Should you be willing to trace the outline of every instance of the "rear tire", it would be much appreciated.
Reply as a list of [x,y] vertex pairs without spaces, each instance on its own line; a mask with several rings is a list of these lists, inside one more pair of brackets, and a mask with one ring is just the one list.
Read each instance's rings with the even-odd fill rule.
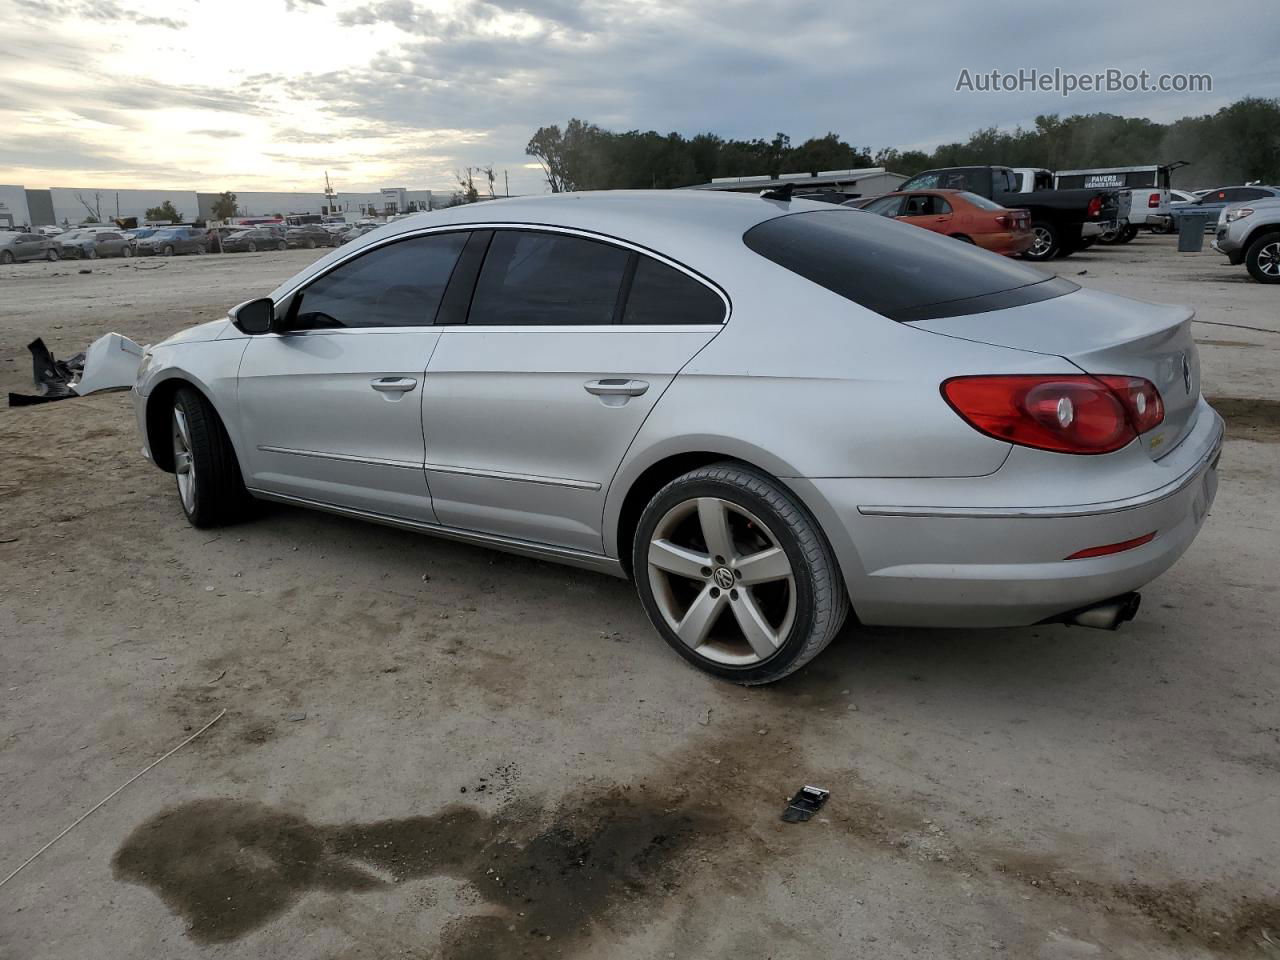
[[174,449],[174,463],[180,502],[189,522],[199,528],[219,526],[247,519],[252,501],[245,488],[236,456],[224,426],[209,401],[193,387],[182,387],[175,393],[170,418],[170,436]]
[[10,265],[15,262],[15,258],[12,252],[8,250],[0,251],[0,265]]
[[174,255],[175,251],[174,247],[171,245],[166,245],[162,251],[162,255],[167,257],[171,257]]
[[1280,233],[1271,233],[1260,237],[1251,244],[1245,256],[1245,263],[1249,273],[1257,282],[1269,284],[1280,283]]
[[131,258],[134,256],[134,252],[133,247],[129,245],[125,245],[121,250],[121,254],[123,258]]
[[1053,224],[1047,221],[1032,221],[1031,228],[1034,239],[1033,246],[1022,254],[1023,258],[1035,261],[1043,261],[1051,259],[1056,256],[1059,250],[1060,243],[1057,229]]
[[257,251],[257,247],[255,241],[249,241],[246,246],[247,252],[254,253]]
[[650,501],[641,516],[632,545],[632,567],[642,605],[658,632],[686,660],[706,672],[747,686],[778,681],[806,664],[827,646],[842,626],[850,606],[836,559],[819,526],[792,494],[771,478],[747,466],[725,460],[687,473],[666,484]]
[[282,240],[277,243],[277,247],[276,247],[278,251],[283,251],[287,250],[287,243]]
[[85,258],[88,259],[93,260],[97,259],[98,255],[96,250],[96,246],[91,246],[85,249]]
[[55,249],[52,248],[47,251],[47,260],[51,262],[57,262],[60,258],[59,252]]

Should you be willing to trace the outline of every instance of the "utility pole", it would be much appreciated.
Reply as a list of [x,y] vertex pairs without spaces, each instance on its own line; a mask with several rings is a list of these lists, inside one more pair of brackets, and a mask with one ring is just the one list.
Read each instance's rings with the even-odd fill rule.
[[506,197],[510,198],[509,185],[509,174],[508,170],[504,169],[504,192]]

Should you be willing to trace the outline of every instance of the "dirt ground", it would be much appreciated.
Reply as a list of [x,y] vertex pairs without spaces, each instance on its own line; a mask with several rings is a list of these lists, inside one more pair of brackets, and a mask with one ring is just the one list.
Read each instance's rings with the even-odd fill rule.
[[[141,459],[126,394],[0,411],[0,879],[110,792],[224,710],[218,723],[113,799],[0,889],[0,958],[318,958],[907,958],[1280,957],[1280,661],[1275,561],[1280,538],[1280,295],[1212,253],[1176,255],[1171,238],[1142,237],[1123,249],[1093,249],[1054,266],[1084,286],[1196,307],[1206,389],[1230,421],[1218,499],[1201,537],[1171,571],[1145,589],[1141,615],[1116,634],[1060,626],[990,631],[848,629],[812,666],[773,688],[742,690],[691,671],[648,627],[631,587],[621,581],[297,509],[271,508],[253,523],[206,533],[184,523],[171,479]],[[0,267],[0,380],[8,390],[30,390],[27,342],[38,334],[62,357],[113,329],[147,343],[271,289],[316,253]],[[807,825],[779,822],[786,798],[805,782],[831,789],[828,805]]]

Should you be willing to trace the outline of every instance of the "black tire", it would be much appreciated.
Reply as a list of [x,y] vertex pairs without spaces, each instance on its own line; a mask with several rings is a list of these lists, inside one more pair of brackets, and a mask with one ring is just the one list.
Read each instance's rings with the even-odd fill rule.
[[96,246],[90,246],[84,250],[86,259],[94,260],[98,257],[96,249]]
[[199,528],[215,527],[238,522],[247,518],[251,512],[252,499],[245,488],[235,452],[223,424],[209,401],[194,387],[182,387],[175,392],[168,422],[170,430],[165,439],[173,442],[178,409],[185,417],[190,443],[190,467],[196,482],[191,504],[186,503],[179,484],[179,502],[190,523]]
[[312,250],[316,248],[316,243],[314,239],[309,238],[304,242],[305,249]]
[[253,253],[257,251],[257,247],[255,241],[248,241],[246,248],[248,252]]
[[[724,460],[689,472],[669,482],[654,495],[642,513],[632,545],[632,566],[641,602],[650,620],[669,645],[693,665],[710,674],[745,685],[772,683],[799,669],[820,653],[838,633],[849,611],[847,595],[835,556],[815,520],[791,493],[770,477],[748,466]],[[792,573],[795,606],[789,627],[771,655],[746,665],[732,665],[707,658],[685,643],[668,624],[655,593],[647,558],[658,524],[676,510],[700,498],[714,498],[753,514],[768,531],[767,539],[783,550]],[[723,605],[715,623],[737,629],[729,604]],[[720,581],[711,575],[705,589]],[[781,634],[786,619],[773,628]],[[686,582],[697,593],[697,585]]]
[[277,247],[276,247],[278,251],[283,251],[287,250],[287,243],[282,240],[277,242]]
[[1021,255],[1025,259],[1036,261],[1043,261],[1052,259],[1058,254],[1060,247],[1059,233],[1055,225],[1048,221],[1039,220],[1031,222],[1031,230],[1036,236],[1036,244]]
[[1260,283],[1272,284],[1280,283],[1280,233],[1269,233],[1255,239],[1250,245],[1243,260],[1251,276]]
[[172,257],[175,253],[175,248],[171,245],[165,245],[162,251],[162,255],[168,257]]
[[57,262],[60,258],[58,250],[51,247],[47,252],[46,256],[48,261],[53,262]]
[[1120,232],[1117,243],[1122,244],[1126,244],[1132,241],[1138,235],[1138,227],[1132,224],[1127,226]]
[[14,263],[15,259],[13,254],[10,250],[0,251],[0,265],[10,265]]

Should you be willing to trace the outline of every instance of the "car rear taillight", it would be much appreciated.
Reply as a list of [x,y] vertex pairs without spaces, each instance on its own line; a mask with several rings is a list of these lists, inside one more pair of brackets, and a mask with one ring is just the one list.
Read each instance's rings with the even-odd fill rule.
[[1105,454],[1119,449],[1163,420],[1163,403],[1154,385],[1141,378],[1118,376],[983,375],[949,378],[940,386],[943,397],[962,419],[979,431],[1000,440],[1037,449],[1076,454]]
[[1101,213],[1102,205],[1102,198],[1097,196],[1096,196],[1090,200],[1087,210],[1087,216],[1091,218],[1097,217]]
[[1012,221],[1010,216],[1003,214],[998,214],[994,219],[996,224],[1001,227],[1009,227]]
[[1148,208],[1158,208],[1160,205],[1160,193],[1150,193],[1148,201]]

